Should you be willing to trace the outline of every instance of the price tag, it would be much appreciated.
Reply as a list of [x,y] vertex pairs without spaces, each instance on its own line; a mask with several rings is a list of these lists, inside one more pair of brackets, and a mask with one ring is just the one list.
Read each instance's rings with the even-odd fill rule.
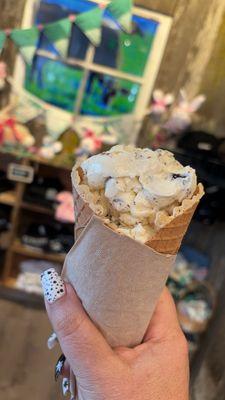
[[10,163],[8,167],[7,173],[7,177],[9,180],[26,183],[30,183],[33,181],[34,173],[34,169],[30,166],[25,166],[20,164]]

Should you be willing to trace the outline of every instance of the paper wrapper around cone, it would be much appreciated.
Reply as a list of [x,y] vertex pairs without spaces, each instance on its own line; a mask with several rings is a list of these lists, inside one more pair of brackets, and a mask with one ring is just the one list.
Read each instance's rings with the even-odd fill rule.
[[72,178],[75,209],[75,233],[76,243],[67,255],[63,270],[63,278],[71,283],[75,289],[90,317],[106,338],[111,346],[134,346],[141,343],[158,299],[167,279],[183,237],[187,229],[192,216],[203,193],[203,187],[199,186],[196,198],[186,210],[171,221],[156,233],[154,237],[147,244],[142,244],[126,236],[119,234],[104,224],[102,219],[96,216],[78,192],[78,183]]

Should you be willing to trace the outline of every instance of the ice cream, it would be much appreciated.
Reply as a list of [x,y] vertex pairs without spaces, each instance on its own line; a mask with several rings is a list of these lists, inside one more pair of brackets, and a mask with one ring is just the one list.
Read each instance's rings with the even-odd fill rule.
[[189,166],[183,167],[174,157],[172,153],[161,149],[154,151],[147,149],[142,149],[131,146],[124,146],[119,145],[113,147],[110,151],[96,155],[82,162],[80,166],[82,170],[82,181],[80,186],[81,192],[85,193],[92,210],[98,215],[105,218],[105,222],[120,233],[131,237],[143,243],[147,242],[151,238],[154,233],[156,228],[155,224],[159,212],[162,211],[172,216],[174,208],[182,204],[183,200],[192,197],[196,189],[197,181],[195,170]]

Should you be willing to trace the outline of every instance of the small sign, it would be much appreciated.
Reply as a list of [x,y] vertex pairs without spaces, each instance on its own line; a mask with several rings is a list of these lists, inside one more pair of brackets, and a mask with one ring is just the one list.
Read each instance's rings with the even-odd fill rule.
[[34,169],[30,166],[21,165],[21,164],[10,163],[8,167],[7,173],[7,177],[9,180],[26,183],[30,183],[33,181],[34,173]]

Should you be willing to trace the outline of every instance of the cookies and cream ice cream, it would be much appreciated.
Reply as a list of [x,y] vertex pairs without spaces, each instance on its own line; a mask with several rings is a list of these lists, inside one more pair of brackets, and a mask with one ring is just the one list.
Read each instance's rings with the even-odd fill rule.
[[82,162],[80,166],[82,174],[82,179],[79,187],[94,213],[105,219],[106,224],[120,233],[129,236],[138,241],[145,243],[152,237],[157,227],[157,221],[160,213],[165,213],[168,215],[172,215],[174,208],[180,206],[184,199],[191,199],[197,187],[197,180],[195,170],[189,166],[184,167],[176,160],[171,152],[159,149],[155,151],[148,149],[142,149],[131,146],[125,146],[119,145],[106,152],[94,156]]

